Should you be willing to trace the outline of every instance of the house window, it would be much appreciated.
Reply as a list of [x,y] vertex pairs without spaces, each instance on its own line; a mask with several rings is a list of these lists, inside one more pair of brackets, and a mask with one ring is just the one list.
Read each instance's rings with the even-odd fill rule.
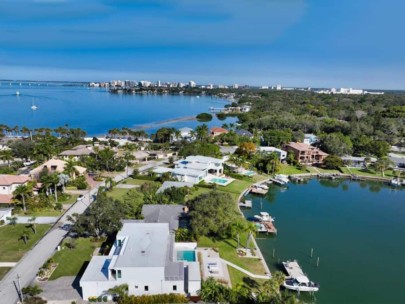
[[144,291],[149,291],[149,287],[148,286],[144,286]]
[[177,291],[177,285],[173,285],[173,291]]
[[122,277],[121,272],[121,270],[117,270],[117,278],[121,278]]

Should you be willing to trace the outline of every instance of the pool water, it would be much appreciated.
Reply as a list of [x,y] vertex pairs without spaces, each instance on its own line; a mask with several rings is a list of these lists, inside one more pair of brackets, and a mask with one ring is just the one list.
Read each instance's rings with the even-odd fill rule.
[[182,261],[187,261],[192,262],[196,261],[195,251],[193,250],[186,250],[184,251],[177,251],[177,260]]
[[228,183],[228,180],[227,179],[219,178],[213,178],[209,181],[212,182],[214,182],[220,184],[224,184]]
[[254,175],[257,174],[253,171],[248,171],[244,172],[245,177],[246,176],[250,176],[249,177]]

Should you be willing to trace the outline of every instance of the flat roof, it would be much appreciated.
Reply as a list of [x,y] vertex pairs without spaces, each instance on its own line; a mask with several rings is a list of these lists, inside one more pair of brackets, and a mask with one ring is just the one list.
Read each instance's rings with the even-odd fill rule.
[[123,247],[123,253],[117,257],[117,259],[114,268],[137,267],[164,267],[166,264],[167,245],[170,240],[169,229],[169,223],[147,223],[124,221],[122,229],[117,233],[117,239],[125,239]]
[[145,223],[168,223],[170,231],[178,229],[179,224],[179,218],[183,212],[184,206],[180,205],[143,205],[142,210],[142,214],[144,218]]
[[171,172],[176,175],[182,175],[186,176],[199,177],[205,171],[189,169],[185,168],[175,168],[174,170],[173,168]]
[[221,159],[210,157],[202,156],[199,155],[195,156],[187,156],[185,160],[189,162],[209,163],[213,162],[216,163],[223,163],[223,160]]
[[80,282],[89,282],[98,281],[96,282],[103,281],[108,281],[108,265],[109,267],[111,261],[111,257],[109,256],[93,256],[90,261],[81,279],[80,278]]

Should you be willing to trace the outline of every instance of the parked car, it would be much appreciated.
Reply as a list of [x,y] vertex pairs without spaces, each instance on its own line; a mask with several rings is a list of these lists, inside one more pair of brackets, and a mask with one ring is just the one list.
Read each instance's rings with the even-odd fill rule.
[[84,199],[84,195],[79,195],[77,199],[77,202],[82,201]]

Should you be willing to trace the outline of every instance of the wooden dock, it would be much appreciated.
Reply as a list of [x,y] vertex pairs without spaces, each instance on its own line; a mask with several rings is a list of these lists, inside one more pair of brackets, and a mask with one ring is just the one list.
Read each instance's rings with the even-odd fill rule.
[[268,190],[261,188],[257,186],[253,186],[250,188],[250,192],[254,194],[266,195],[268,192]]

